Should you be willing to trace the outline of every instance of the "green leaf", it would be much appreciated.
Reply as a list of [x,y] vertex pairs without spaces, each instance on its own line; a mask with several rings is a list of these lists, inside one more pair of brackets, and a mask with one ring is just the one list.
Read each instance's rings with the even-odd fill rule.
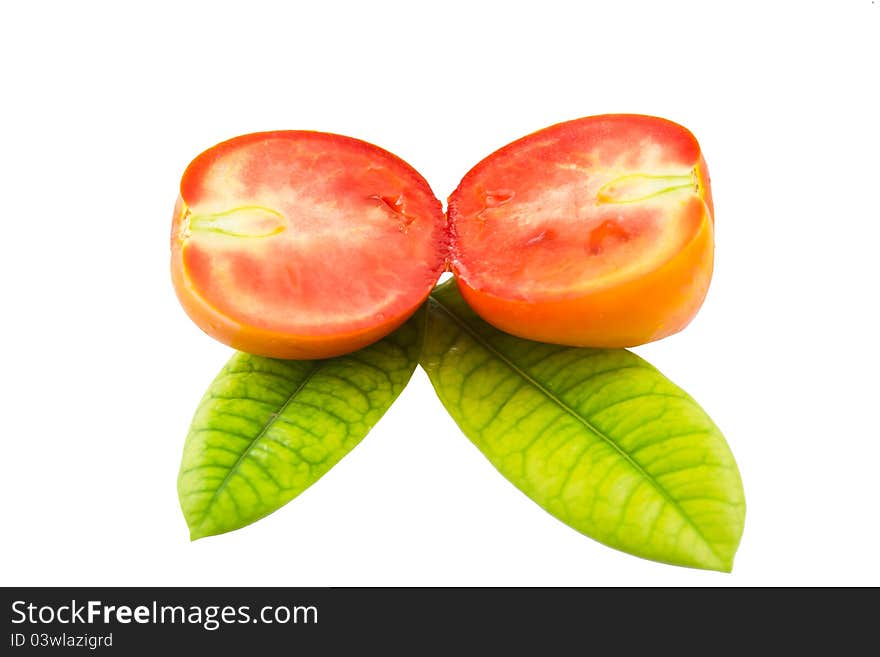
[[179,500],[193,539],[230,531],[256,521],[281,507],[315,482],[361,441],[405,387],[418,361],[425,310],[421,310],[402,327],[379,342],[354,353],[331,359],[307,361],[279,360],[236,352],[212,383],[196,411],[185,445],[178,481]]
[[505,477],[550,513],[577,530],[609,546],[652,560],[690,567],[730,571],[743,528],[745,507],[741,481],[733,456],[717,427],[695,401],[642,359],[626,350],[573,348],[528,341],[500,332],[478,318],[462,299],[453,281],[437,288],[430,297],[421,362],[443,404],[467,436]]

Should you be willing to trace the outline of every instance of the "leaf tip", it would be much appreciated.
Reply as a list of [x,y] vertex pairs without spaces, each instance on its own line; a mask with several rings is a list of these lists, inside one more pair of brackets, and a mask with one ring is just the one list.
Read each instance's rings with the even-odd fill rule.
[[718,565],[706,566],[705,569],[726,574],[731,574],[733,569],[733,562],[722,562]]
[[196,541],[209,535],[209,533],[202,530],[199,525],[188,524],[189,530],[189,537],[191,542]]
[[229,529],[218,528],[214,523],[206,522],[204,518],[199,522],[190,522],[187,517],[187,522],[189,530],[189,536],[191,543],[201,539],[223,533]]
[[184,513],[184,517],[186,521],[189,532],[189,538],[192,543],[198,540],[217,533],[216,531],[211,531],[209,523],[207,529],[203,517],[200,522],[185,512]]
[[720,572],[727,574],[732,574],[734,562],[733,557],[731,557],[721,562],[721,567],[717,569],[719,573]]
[[732,573],[734,562],[734,555],[727,556],[715,555],[717,557],[708,562],[704,562],[696,564],[696,568],[728,574]]

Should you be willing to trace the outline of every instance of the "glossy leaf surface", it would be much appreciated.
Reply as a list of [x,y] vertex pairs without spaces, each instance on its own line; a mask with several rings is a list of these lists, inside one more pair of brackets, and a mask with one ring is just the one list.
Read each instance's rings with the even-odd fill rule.
[[278,360],[239,352],[234,355],[212,383],[196,411],[186,440],[178,482],[179,499],[193,539],[237,529],[273,512],[311,485],[360,442],[405,387],[418,361],[423,316],[421,311],[394,333],[364,349],[336,358],[310,361]]
[[445,407],[464,432],[503,475],[551,514],[583,533],[607,545],[649,559],[690,567],[730,571],[743,528],[746,504],[736,463],[720,431],[694,400],[641,358],[626,350],[574,348],[529,341],[503,333],[479,319],[460,296],[453,280],[435,290],[430,297],[421,362]]

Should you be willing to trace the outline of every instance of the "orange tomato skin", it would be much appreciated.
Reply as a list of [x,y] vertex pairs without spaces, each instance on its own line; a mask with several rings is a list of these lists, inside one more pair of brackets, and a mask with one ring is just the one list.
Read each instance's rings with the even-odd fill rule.
[[523,338],[545,342],[583,347],[619,348],[636,346],[663,338],[682,330],[696,314],[703,302],[711,279],[713,267],[713,223],[707,212],[693,239],[670,260],[648,275],[622,284],[568,299],[531,302],[524,300],[506,299],[471,288],[458,277],[457,284],[465,300],[486,321],[501,330]]
[[[553,296],[530,295],[512,286],[507,290],[491,290],[470,280],[471,264],[460,269],[454,260],[452,268],[463,297],[484,320],[501,330],[525,339],[581,347],[620,348],[636,346],[672,335],[688,325],[702,305],[711,281],[714,258],[714,224],[713,203],[707,166],[696,141],[688,131],[678,126],[682,131],[674,143],[677,148],[688,149],[696,155],[696,161],[691,160],[699,190],[688,202],[681,224],[686,239],[670,257],[647,268],[632,277],[608,283],[598,280],[564,294]],[[599,119],[632,120],[635,125],[655,120],[667,125],[675,125],[654,117],[610,115]],[[469,202],[461,200],[462,185],[450,199],[450,205]],[[515,142],[496,153],[503,156],[520,142]],[[473,170],[491,165],[492,154]],[[450,219],[454,236],[456,212],[451,212]],[[542,130],[519,141],[524,142],[546,132]],[[538,167],[550,166],[545,162],[539,162]]]
[[280,359],[320,359],[338,356],[358,350],[382,338],[403,324],[418,308],[425,299],[421,300],[406,312],[362,330],[332,335],[292,335],[244,325],[217,311],[196,292],[188,280],[183,263],[183,242],[176,238],[186,208],[179,196],[175,206],[172,227],[171,256],[171,276],[176,295],[186,313],[206,334],[227,345],[244,352]]

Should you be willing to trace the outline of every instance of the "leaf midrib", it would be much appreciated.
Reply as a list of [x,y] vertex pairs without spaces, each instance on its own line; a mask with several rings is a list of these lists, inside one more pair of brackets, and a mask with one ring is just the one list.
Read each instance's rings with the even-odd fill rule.
[[277,411],[271,414],[260,430],[250,442],[229,470],[209,500],[201,515],[201,518],[197,527],[201,528],[208,518],[211,509],[232,478],[238,471],[241,465],[262,437],[267,433],[296,397],[304,388],[314,375],[321,367],[325,361],[315,361],[312,368],[290,394]]
[[695,532],[719,562],[726,566],[727,562],[717,552],[715,548],[676,500],[661,486],[659,482],[613,440],[565,402],[554,394],[536,379],[522,369],[491,344],[438,299],[432,295],[429,299],[479,344],[543,394],[565,412],[578,421],[590,431],[609,445],[623,458],[627,461],[634,470],[648,481],[667,503],[671,505]]

